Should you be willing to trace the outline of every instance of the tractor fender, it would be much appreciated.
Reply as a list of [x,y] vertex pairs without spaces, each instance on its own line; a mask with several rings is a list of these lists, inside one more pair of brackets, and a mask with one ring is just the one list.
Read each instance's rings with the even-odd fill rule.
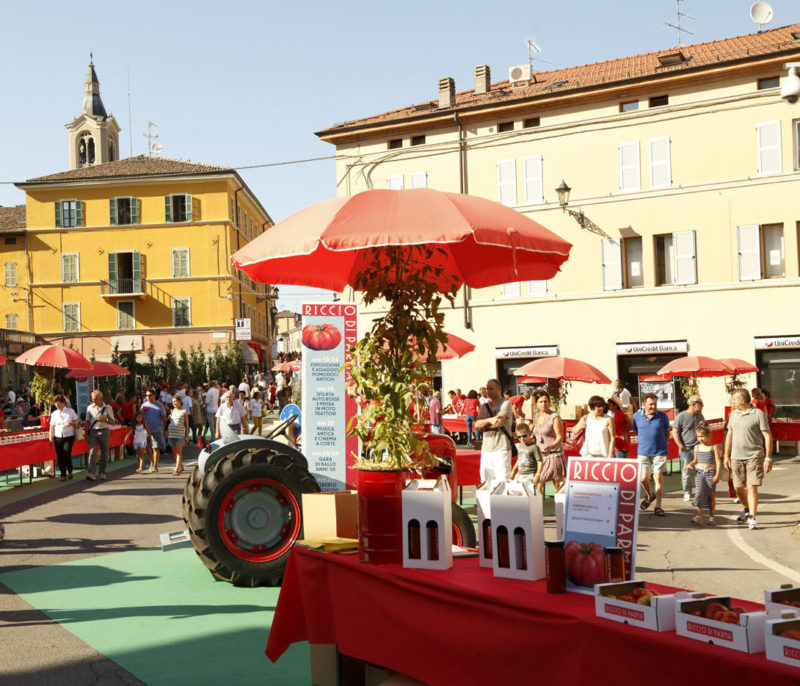
[[308,469],[308,463],[306,457],[295,448],[279,441],[257,436],[247,436],[234,440],[213,442],[200,452],[197,462],[200,474],[204,474],[211,470],[215,464],[230,454],[244,450],[265,448],[282,453],[306,469]]

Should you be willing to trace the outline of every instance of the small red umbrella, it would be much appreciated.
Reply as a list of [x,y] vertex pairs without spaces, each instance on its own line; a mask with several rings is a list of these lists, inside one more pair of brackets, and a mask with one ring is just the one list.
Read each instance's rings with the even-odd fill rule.
[[275,365],[271,368],[272,371],[289,372],[296,371],[300,372],[302,365],[301,361],[295,361],[293,362],[289,362],[279,363]]
[[[402,283],[406,274],[424,271],[443,292],[464,284],[476,288],[517,281],[550,279],[569,256],[571,244],[526,216],[510,208],[484,198],[429,189],[372,190],[315,204],[283,220],[232,255],[234,265],[259,282],[312,286],[341,291],[348,285],[355,286],[360,275],[375,267],[376,259]],[[413,258],[419,245],[434,247],[434,254],[423,264]]]
[[657,371],[661,375],[696,377],[713,377],[729,375],[733,373],[730,367],[718,360],[707,356],[686,356],[672,361],[667,364]]
[[517,382],[521,384],[539,384],[544,383],[548,380],[544,377],[530,376],[523,376],[517,378]]
[[120,365],[110,362],[96,361],[91,364],[89,368],[83,369],[76,369],[69,372],[66,376],[68,378],[85,379],[91,377],[95,377],[121,375],[129,375],[130,371]]
[[[457,336],[445,332],[447,339],[446,345],[438,347],[436,357],[437,361],[459,358],[471,352],[475,349],[475,345]],[[420,357],[424,361],[428,361],[428,354],[427,351]],[[412,336],[409,340],[409,346],[414,346],[415,341]]]
[[20,354],[14,361],[22,364],[57,368],[80,369],[86,369],[91,367],[91,362],[77,351],[58,345],[52,344],[34,347]]
[[640,376],[640,381],[647,382],[657,382],[672,381],[672,375],[668,374],[648,374]]
[[739,374],[754,373],[759,371],[759,368],[752,364],[742,359],[736,358],[719,358],[719,361],[726,365],[731,369],[730,374]]
[[547,357],[532,361],[515,370],[514,375],[519,376],[537,376],[552,379],[561,379],[578,382],[607,384],[612,383],[610,379],[594,366],[574,358],[562,357]]

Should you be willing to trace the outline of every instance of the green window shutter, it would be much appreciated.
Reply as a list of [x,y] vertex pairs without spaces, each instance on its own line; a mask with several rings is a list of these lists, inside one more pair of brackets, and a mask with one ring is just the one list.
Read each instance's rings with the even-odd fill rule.
[[81,201],[76,201],[76,226],[81,227],[83,226],[83,207],[84,203]]
[[116,211],[117,207],[116,202],[116,198],[110,198],[109,201],[109,207],[110,219],[109,223],[112,225],[117,225],[117,216]]
[[192,198],[191,194],[186,194],[185,198],[186,208],[185,212],[187,221],[193,221]]
[[131,215],[131,224],[139,224],[138,215],[138,201],[135,197],[130,199]]
[[55,201],[55,227],[58,228],[62,226],[61,202],[62,201]]
[[141,255],[137,252],[132,252],[132,265],[133,289],[137,292],[141,292]]
[[171,196],[167,195],[169,196],[165,196],[165,222],[172,222],[172,207]]
[[109,286],[110,293],[117,293],[117,258],[116,253],[108,253],[108,260]]

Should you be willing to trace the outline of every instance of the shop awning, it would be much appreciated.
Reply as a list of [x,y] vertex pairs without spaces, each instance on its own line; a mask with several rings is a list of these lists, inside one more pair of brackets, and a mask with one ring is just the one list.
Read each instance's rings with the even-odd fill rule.
[[254,349],[247,343],[242,343],[240,347],[244,360],[246,364],[258,364],[259,360],[258,356]]

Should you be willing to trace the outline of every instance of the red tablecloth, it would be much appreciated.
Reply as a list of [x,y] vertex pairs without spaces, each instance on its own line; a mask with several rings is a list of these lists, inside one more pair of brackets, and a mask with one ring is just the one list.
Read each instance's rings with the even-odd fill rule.
[[[337,644],[341,653],[393,669],[430,684],[528,683],[534,678],[545,683],[584,684],[599,677],[615,686],[653,686],[691,683],[798,685],[799,670],[765,660],[764,654],[750,655],[680,637],[673,632],[652,632],[594,617],[594,598],[572,593],[556,596],[545,593],[544,583],[494,578],[490,569],[480,569],[476,558],[456,560],[454,568],[444,572],[373,566],[360,563],[357,556],[325,555],[297,547],[292,550],[265,652],[275,662],[291,643],[307,640],[315,644]],[[755,609],[754,603],[739,603],[747,609]]]
[[793,421],[774,421],[770,422],[770,429],[772,434],[773,440],[788,441],[800,441],[800,421],[795,420]]
[[[41,438],[24,442],[0,444],[0,470],[6,470],[56,459],[54,449],[50,444],[46,434],[39,434]],[[122,445],[130,427],[117,427],[110,430],[109,447],[114,448]],[[88,453],[89,448],[86,440],[75,441],[72,451],[73,455]]]

